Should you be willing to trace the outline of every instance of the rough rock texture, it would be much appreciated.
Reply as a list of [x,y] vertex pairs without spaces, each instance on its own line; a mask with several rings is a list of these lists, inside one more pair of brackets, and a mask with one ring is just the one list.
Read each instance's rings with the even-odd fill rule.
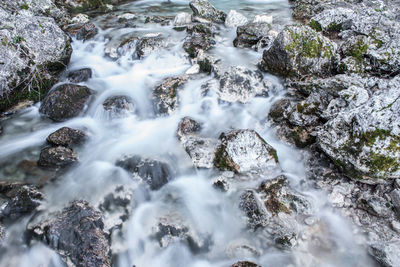
[[246,47],[258,49],[263,48],[270,45],[273,41],[276,36],[274,36],[274,31],[271,30],[270,24],[266,23],[257,23],[251,22],[237,27],[237,36],[234,40],[233,43],[235,47]]
[[205,19],[210,20],[213,22],[220,23],[224,23],[227,15],[223,12],[218,10],[207,0],[192,0],[189,4],[195,16],[197,16]]
[[136,54],[138,58],[142,58],[147,56],[156,51],[159,51],[160,49],[168,47],[170,44],[166,38],[160,33],[152,33],[146,35],[138,40],[136,44]]
[[395,240],[397,241],[389,242],[382,244],[378,243],[374,245],[370,248],[370,252],[375,258],[379,263],[386,267],[398,266],[400,263],[400,240]]
[[84,110],[88,100],[92,92],[88,87],[71,84],[64,84],[55,88],[47,94],[42,103],[40,107],[40,113],[46,116],[55,121],[63,121],[77,116]]
[[93,208],[88,202],[80,200],[73,202],[67,207],[60,212],[51,215],[49,219],[40,222],[36,224],[32,222],[27,226],[34,235],[60,254],[68,266],[93,267],[102,267],[111,266],[109,258],[109,252],[110,250],[106,234],[103,230],[104,226],[103,218],[101,213]]
[[111,118],[118,118],[125,117],[129,115],[134,113],[135,109],[133,102],[131,98],[126,96],[114,96],[107,98],[103,103],[103,105],[104,109],[108,112]]
[[256,96],[267,96],[270,89],[272,89],[272,83],[268,81],[264,81],[261,71],[254,71],[240,66],[232,67],[227,71],[217,77],[217,79],[212,80],[203,86],[204,91],[210,89],[216,91],[220,99],[224,101],[231,102],[236,102],[245,103],[249,101]]
[[196,58],[199,54],[212,48],[216,43],[214,39],[215,31],[214,27],[212,25],[202,24],[194,24],[196,25],[191,25],[187,27],[188,34],[184,41],[183,48],[188,54],[191,58]]
[[56,146],[58,147],[51,147],[45,148],[41,151],[38,163],[39,166],[49,168],[62,168],[70,166],[74,163],[78,161],[78,159],[77,155],[72,149],[61,146]]
[[266,169],[277,168],[278,166],[278,158],[276,152],[276,150],[267,143],[253,130],[233,130],[226,133],[222,133],[220,137],[221,143],[216,150],[215,155],[214,166],[222,170],[228,170],[241,173],[262,171]]
[[226,27],[230,27],[232,28],[245,25],[247,22],[248,24],[248,20],[245,16],[238,12],[234,10],[231,10],[228,14],[225,21],[225,25]]
[[178,93],[180,89],[182,89],[188,78],[185,74],[184,76],[173,77],[165,79],[162,83],[155,88],[153,92],[153,103],[155,112],[159,114],[171,114],[175,111],[178,106],[179,101],[178,97]]
[[71,83],[79,83],[88,81],[92,76],[92,70],[89,68],[85,68],[81,69],[69,72],[67,77]]
[[157,190],[159,189],[173,179],[175,175],[174,171],[167,162],[160,160],[145,158],[138,156],[125,156],[125,157],[117,161],[116,165],[122,168],[131,173],[134,178],[140,178],[149,185],[152,190]]
[[189,136],[182,140],[181,141],[183,146],[185,150],[188,154],[192,160],[193,164],[196,168],[213,168],[214,164],[215,156],[215,151],[219,143],[218,140],[210,138],[206,138],[195,136]]
[[1,60],[0,69],[0,112],[22,100],[28,99],[36,101],[40,100],[43,96],[57,81],[57,75],[68,64],[72,51],[69,38],[60,28],[54,19],[62,20],[65,14],[55,7],[53,2],[49,0],[31,1],[3,1],[0,5],[0,20],[2,23],[2,28],[0,31],[0,56]]
[[194,119],[190,117],[183,117],[179,123],[177,131],[178,138],[181,139],[189,135],[192,135],[198,133],[201,129],[201,124]]
[[49,144],[56,146],[63,146],[67,147],[81,144],[85,141],[87,137],[86,133],[80,130],[74,129],[67,127],[62,127],[48,136],[46,140]]
[[306,26],[301,26],[296,25],[292,26],[287,26],[276,38],[269,49],[264,51],[263,55],[263,59],[260,66],[263,70],[272,72],[284,76],[292,76],[299,77],[305,75],[326,76],[332,73],[335,68],[335,61],[337,45],[321,34]]
[[182,26],[190,24],[192,21],[192,19],[190,14],[185,12],[179,12],[175,17],[173,22],[174,26]]
[[232,265],[230,266],[232,267],[261,267],[261,266],[256,264],[252,262],[246,261],[241,261],[236,263]]
[[90,22],[86,22],[88,23],[81,23],[69,25],[66,31],[70,36],[77,39],[78,40],[83,40],[85,41],[90,39],[94,37],[98,32],[98,30],[94,24]]
[[102,8],[107,8],[107,5],[112,4],[117,4],[123,1],[119,0],[55,0],[55,3],[60,6],[62,6],[69,10],[70,12],[74,13],[83,12],[95,9]]

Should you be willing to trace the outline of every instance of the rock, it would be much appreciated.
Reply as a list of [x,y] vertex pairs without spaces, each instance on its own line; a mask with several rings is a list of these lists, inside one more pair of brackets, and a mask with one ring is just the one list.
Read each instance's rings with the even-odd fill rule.
[[78,159],[77,155],[72,149],[61,146],[57,146],[59,147],[51,147],[45,148],[41,151],[40,156],[38,163],[39,166],[49,168],[64,168],[70,166],[78,161]]
[[339,32],[343,30],[343,27],[349,24],[351,20],[355,17],[356,13],[352,9],[348,8],[337,7],[333,9],[327,9],[323,11],[315,16],[310,20],[309,26],[318,31],[322,31],[325,33]]
[[288,115],[288,114],[285,113],[290,109],[291,104],[289,99],[281,99],[273,104],[268,115],[274,122],[279,123],[287,119]]
[[104,53],[109,57],[114,60],[115,60],[122,56],[129,55],[133,58],[134,58],[138,57],[136,49],[139,38],[136,33],[126,33],[128,34],[119,35],[115,37],[110,41],[107,43],[104,49]]
[[224,23],[227,15],[223,12],[218,10],[207,0],[192,0],[189,4],[189,5],[193,12],[195,16],[197,16],[211,21],[217,23]]
[[[204,27],[195,27],[194,30],[188,28],[189,31],[191,31],[191,34],[185,38],[185,41],[183,45],[184,50],[188,53],[191,58],[193,58],[197,57],[201,50],[202,51],[206,51],[212,48],[212,46],[216,43],[214,39],[212,37],[211,30],[208,28],[204,26]],[[199,32],[199,28],[200,28],[205,31],[203,32]]]
[[245,16],[238,12],[234,10],[230,10],[230,11],[227,16],[225,22],[225,26],[228,27],[232,28],[245,25],[247,22],[248,24],[248,20]]
[[317,76],[326,76],[332,74],[335,67],[335,62],[337,46],[336,44],[312,29],[306,26],[287,26],[277,37],[269,49],[264,51],[263,55],[263,59],[260,66],[263,70],[272,72],[284,76],[290,76],[298,77],[310,75]]
[[232,267],[261,267],[261,266],[256,264],[252,262],[246,261],[241,261],[236,263],[232,265],[230,266]]
[[81,200],[73,202],[61,211],[51,215],[51,217],[36,224],[34,220],[29,223],[28,228],[33,235],[44,242],[50,247],[59,253],[68,266],[92,266],[103,266],[101,267],[111,266],[109,256],[110,248],[108,243],[107,236],[103,230],[104,226],[103,218],[101,213],[93,208],[88,202]]
[[1,223],[0,226],[0,247],[2,244],[3,239],[4,241],[5,235],[5,229],[3,225]]
[[89,68],[84,68],[78,70],[72,71],[68,73],[68,78],[71,83],[79,83],[88,81],[91,77],[92,79],[92,70]]
[[400,262],[400,241],[398,240],[394,240],[396,241],[381,243],[377,243],[372,245],[369,250],[370,254],[375,258],[375,260],[381,264],[386,267],[392,267],[399,266]]
[[210,138],[205,138],[194,136],[189,136],[181,139],[182,145],[192,160],[193,164],[196,168],[213,168],[214,164],[215,156],[215,151],[218,145],[218,141],[214,139]]
[[85,14],[80,13],[72,17],[71,22],[74,24],[84,24],[90,22],[90,17],[86,14]]
[[126,22],[130,21],[135,20],[137,19],[137,15],[136,15],[132,13],[123,13],[125,14],[118,15],[118,22]]
[[222,133],[220,137],[221,143],[216,150],[214,164],[219,169],[224,170],[228,170],[240,173],[255,172],[264,171],[265,169],[278,168],[278,158],[276,152],[276,150],[267,143],[253,130],[233,130],[227,133]]
[[273,20],[273,17],[272,16],[264,15],[256,15],[253,20],[252,22],[255,23],[263,23],[272,24]]
[[[46,94],[49,89],[58,81],[58,75],[65,67],[68,64],[72,51],[70,43],[70,39],[60,28],[53,17],[47,17],[51,15],[60,19],[64,17],[63,13],[55,7],[53,3],[48,1],[33,1],[29,2],[28,9],[21,12],[16,12],[24,2],[20,1],[3,1],[0,10],[0,21],[2,21],[2,29],[0,32],[0,39],[2,44],[0,47],[0,56],[1,60],[0,69],[0,112],[5,110],[23,100],[39,101],[41,96]],[[31,91],[40,92],[39,94],[30,93]]]
[[39,110],[41,114],[46,116],[55,121],[63,121],[77,116],[84,110],[87,103],[92,92],[88,87],[71,84],[64,84],[55,88],[47,94],[42,103]]
[[178,94],[179,90],[181,90],[188,79],[187,75],[182,75],[184,76],[173,77],[165,79],[162,83],[155,88],[153,92],[153,103],[154,109],[157,114],[171,114],[175,111],[178,106],[179,101]]
[[60,6],[64,7],[69,11],[72,13],[84,12],[86,11],[103,8],[107,8],[107,6],[111,6],[109,4],[111,3],[116,4],[121,1],[117,0],[67,0],[69,1],[61,0],[55,0],[55,3]]
[[4,183],[4,182],[0,184],[0,193],[8,198],[0,207],[0,219],[2,220],[13,221],[18,219],[23,216],[28,214],[35,210],[41,203],[41,201],[45,196],[34,186],[15,183]]
[[384,199],[381,197],[376,196],[372,196],[368,194],[365,194],[360,197],[358,201],[360,202],[360,207],[364,209],[371,214],[377,216],[381,217],[386,218],[390,217],[392,213],[392,208],[389,202]]
[[395,208],[398,214],[400,214],[400,189],[397,189],[393,190],[390,194],[393,205]]
[[342,92],[340,99],[344,102],[344,106],[328,121],[318,133],[317,142],[319,146],[334,162],[339,167],[345,172],[348,177],[365,182],[376,183],[383,179],[396,179],[400,177],[399,157],[400,155],[400,138],[399,140],[400,129],[397,124],[399,120],[397,111],[400,107],[400,94],[397,89],[400,85],[400,76],[390,80],[380,80],[372,79],[371,87],[378,86],[379,89],[370,95],[362,93],[363,88],[350,91]]
[[268,214],[265,207],[258,197],[254,194],[256,193],[252,190],[246,190],[240,197],[240,202],[239,207],[245,214],[247,218],[247,222],[250,227],[257,230],[258,227],[262,227],[266,226],[269,215]]
[[155,33],[153,37],[153,35],[141,38],[137,41],[136,46],[136,51],[137,57],[141,58],[145,57],[154,52],[166,47],[168,45],[162,36]]
[[130,173],[134,177],[138,177],[144,181],[149,185],[151,190],[158,190],[167,183],[174,178],[175,174],[173,170],[167,162],[160,160],[145,158],[138,156],[125,156],[125,157],[117,161],[116,165],[124,169]]
[[259,71],[254,71],[240,66],[235,67],[230,67],[229,70],[224,73],[218,77],[218,81],[216,80],[212,80],[203,86],[203,89],[210,89],[216,91],[220,99],[224,101],[234,103],[234,102],[247,103],[253,98],[257,96],[267,96],[270,89],[272,89],[272,83],[268,81],[264,81],[263,74]]
[[170,25],[171,21],[174,20],[174,17],[168,16],[150,16],[145,18],[145,23],[150,23],[150,22],[154,23],[158,23],[162,25],[162,26],[169,25]]
[[191,15],[189,13],[183,12],[179,12],[175,17],[173,23],[174,26],[182,26],[190,24],[192,22]]
[[[270,32],[271,32],[271,28],[270,24],[264,23],[256,23],[248,23],[244,25],[237,28],[237,36],[234,40],[233,43],[235,47],[263,48],[264,47],[272,42],[276,36],[272,36]],[[265,45],[262,43],[264,41]]]
[[98,29],[97,28],[93,23],[89,22],[82,24],[75,24],[69,25],[66,31],[71,37],[76,39],[79,40],[84,40],[84,41],[88,40],[92,38],[98,33]]
[[181,138],[185,136],[194,134],[198,133],[201,129],[201,124],[192,118],[190,117],[183,117],[179,123],[177,133],[178,137]]
[[46,140],[48,143],[54,146],[63,146],[68,147],[81,144],[85,141],[87,137],[86,133],[80,130],[74,129],[67,127],[62,127],[48,136]]
[[113,96],[108,98],[103,102],[103,106],[106,111],[108,112],[112,119],[113,118],[122,118],[134,113],[135,109],[132,99],[130,97],[124,96],[120,95],[122,96]]

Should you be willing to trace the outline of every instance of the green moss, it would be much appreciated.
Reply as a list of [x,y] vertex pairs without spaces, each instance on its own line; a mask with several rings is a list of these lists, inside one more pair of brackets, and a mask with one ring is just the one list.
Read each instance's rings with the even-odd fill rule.
[[215,154],[214,162],[214,166],[221,170],[232,171],[237,172],[238,170],[237,166],[235,166],[236,164],[230,160],[223,146],[219,146],[216,151]]
[[19,6],[21,9],[28,10],[29,9],[29,5],[25,2]]
[[207,58],[203,59],[205,60],[199,60],[198,63],[200,67],[201,72],[202,71],[210,74],[212,71],[212,65],[209,59]]
[[342,25],[343,24],[338,24],[334,22],[333,22],[329,24],[327,28],[327,31],[330,32],[339,32],[343,30]]
[[277,152],[276,150],[272,148],[269,152],[271,153],[276,163],[278,163],[279,162]]
[[313,29],[319,32],[323,31],[322,30],[322,28],[320,24],[321,23],[319,23],[316,21],[312,19],[309,23],[308,26],[309,26]]
[[372,152],[370,155],[370,159],[366,162],[366,164],[370,169],[370,171],[374,173],[379,172],[389,173],[392,172],[399,170],[399,164],[396,158],[395,158],[377,153]]
[[195,48],[192,46],[188,46],[190,47],[185,48],[185,50],[189,55],[191,58],[195,58],[197,54],[197,52]]
[[365,43],[364,43],[362,39],[359,39],[355,45],[350,49],[349,54],[351,56],[355,58],[359,62],[363,60],[363,58],[369,47],[369,45]]

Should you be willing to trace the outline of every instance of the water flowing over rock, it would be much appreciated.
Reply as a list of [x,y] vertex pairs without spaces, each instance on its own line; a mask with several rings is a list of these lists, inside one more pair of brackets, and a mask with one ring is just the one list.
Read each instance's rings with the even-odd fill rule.
[[31,222],[28,228],[34,236],[41,240],[60,254],[68,266],[86,266],[90,267],[101,266],[103,267],[110,266],[109,251],[110,250],[106,234],[103,230],[104,224],[102,214],[96,210],[86,201],[79,200],[73,202],[61,211],[54,214],[48,219],[35,223],[35,221]]
[[241,261],[234,264],[230,266],[232,267],[262,267],[252,262],[246,261]]
[[40,156],[38,163],[39,166],[49,168],[64,168],[70,166],[76,162],[78,161],[78,159],[77,155],[72,149],[61,146],[56,146],[58,147],[52,147],[46,148],[41,151]]
[[179,91],[184,85],[189,78],[185,75],[183,76],[167,78],[159,85],[154,89],[153,94],[154,108],[157,114],[171,114],[175,111],[178,106],[179,101],[178,96]]
[[87,137],[87,135],[83,131],[67,127],[63,127],[48,136],[46,140],[49,144],[56,146],[63,146],[68,147],[76,145],[78,145],[84,142]]
[[88,87],[70,84],[65,84],[59,86],[55,88],[47,94],[42,103],[40,107],[40,113],[46,116],[55,121],[61,121],[78,116],[85,108],[86,105],[92,92]]
[[217,149],[215,156],[214,165],[221,170],[228,170],[242,173],[262,171],[266,169],[277,168],[278,166],[278,158],[275,149],[267,143],[253,130],[233,130],[226,133],[222,133],[220,137],[221,144]]
[[92,70],[89,68],[85,68],[73,71],[72,71],[68,74],[68,78],[71,83],[79,83],[88,81],[92,76]]
[[110,114],[111,118],[119,118],[129,116],[129,115],[134,113],[135,109],[134,105],[131,98],[126,96],[113,96],[108,98],[103,102],[103,106],[106,111]]
[[94,37],[98,32],[98,30],[94,24],[90,22],[86,22],[88,23],[80,24],[82,23],[69,25],[66,31],[70,36],[77,39],[78,40],[83,40],[85,41],[90,39]]
[[207,0],[192,0],[189,5],[193,12],[195,16],[198,16],[217,23],[224,23],[227,15],[223,12],[218,10]]

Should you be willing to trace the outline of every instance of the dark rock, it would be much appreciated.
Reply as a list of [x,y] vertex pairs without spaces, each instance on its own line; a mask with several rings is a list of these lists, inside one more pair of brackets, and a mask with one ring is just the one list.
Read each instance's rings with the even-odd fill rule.
[[264,227],[267,223],[268,218],[269,216],[264,205],[263,204],[255,194],[256,193],[252,190],[246,190],[240,197],[240,201],[239,205],[240,209],[244,212],[247,218],[248,225],[252,228],[255,229],[259,227]]
[[87,137],[87,136],[84,131],[74,129],[67,127],[63,127],[48,136],[46,140],[49,144],[56,146],[63,146],[67,147],[75,145],[78,145],[84,142]]
[[163,26],[168,25],[172,24],[171,23],[174,19],[174,17],[168,16],[149,16],[151,17],[146,17],[145,22],[146,23],[157,23],[162,25]]
[[53,249],[57,251],[70,266],[91,267],[98,267],[96,266],[106,267],[111,266],[109,256],[110,249],[108,243],[107,236],[103,230],[104,226],[103,218],[101,213],[93,208],[88,202],[80,200],[72,203],[61,211],[51,215],[51,217],[38,223],[32,222],[27,227],[33,235],[44,242]]
[[162,161],[153,159],[143,158],[139,156],[127,156],[122,159],[117,161],[116,165],[124,169],[130,173],[135,177],[139,177],[149,185],[152,190],[157,190],[169,182],[174,177],[174,173],[172,169],[167,162]]
[[40,113],[46,116],[55,121],[62,121],[78,116],[84,109],[87,103],[92,92],[88,87],[71,84],[64,84],[57,87],[48,93],[44,99],[39,109]]
[[287,99],[282,99],[273,104],[268,115],[273,121],[277,123],[281,122],[286,119],[285,113],[288,109],[290,105],[290,101]]
[[198,133],[201,129],[201,124],[197,122],[197,121],[190,117],[186,117],[182,118],[178,126],[177,134],[179,138],[183,137],[184,136],[193,134]]
[[73,71],[72,71],[68,74],[68,78],[71,83],[79,83],[88,81],[92,76],[92,70],[89,68],[85,68]]
[[[269,39],[271,39],[269,43],[271,43],[274,39],[269,33],[271,29],[271,25],[264,23],[249,23],[242,26],[237,27],[237,36],[233,42],[235,47],[247,47],[251,48],[258,47],[259,42],[264,38],[267,38],[269,35]],[[259,48],[263,48],[264,44],[263,46],[260,42]]]
[[224,23],[227,16],[224,12],[217,10],[209,1],[205,0],[192,0],[189,4],[195,16],[197,16],[218,23]]
[[51,147],[45,148],[41,151],[40,156],[38,163],[39,166],[49,168],[62,168],[70,166],[78,161],[78,159],[77,155],[72,149],[61,146],[57,146],[59,147]]
[[103,106],[105,110],[109,113],[112,118],[118,118],[125,117],[130,114],[134,113],[135,110],[133,102],[131,98],[130,97],[121,95],[122,96],[113,96],[108,98],[103,102]]
[[83,40],[85,41],[90,39],[94,37],[98,32],[98,30],[94,24],[90,22],[88,22],[83,24],[81,23],[69,25],[66,31],[71,37],[78,39],[76,40]]
[[0,194],[5,196],[8,200],[3,203],[0,208],[0,219],[4,221],[13,221],[21,217],[30,213],[34,210],[40,205],[42,200],[44,196],[35,186],[30,185],[26,185],[18,183],[12,183],[2,182],[0,185]]
[[206,51],[210,49],[216,43],[215,40],[208,36],[200,33],[194,32],[194,33],[187,37],[183,45],[184,50],[188,53],[191,58],[195,58],[199,53],[200,49]]
[[185,74],[184,76],[173,77],[165,79],[162,83],[155,88],[153,92],[153,100],[155,112],[159,114],[172,114],[176,109],[178,105],[178,90],[182,89],[188,78]]
[[138,58],[142,58],[147,56],[152,53],[152,52],[157,51],[168,46],[168,44],[165,39],[161,34],[151,34],[153,35],[143,37],[138,40],[136,44],[136,53]]
[[241,261],[236,263],[232,265],[230,266],[232,267],[261,267],[261,266],[256,264],[252,262],[246,261]]

